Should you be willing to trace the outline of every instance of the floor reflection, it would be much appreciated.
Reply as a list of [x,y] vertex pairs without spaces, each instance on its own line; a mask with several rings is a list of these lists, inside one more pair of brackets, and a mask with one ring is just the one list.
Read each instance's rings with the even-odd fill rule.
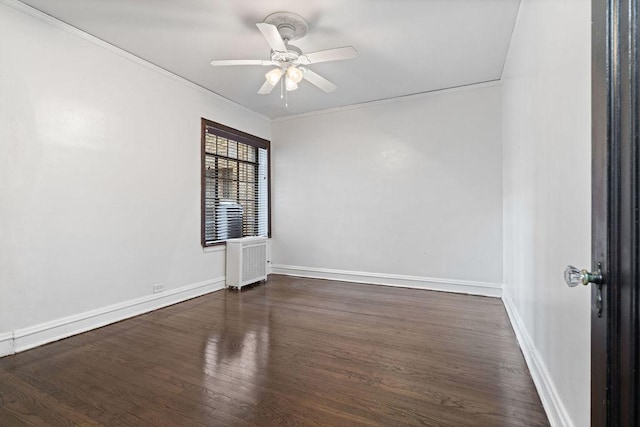
[[[260,403],[262,384],[268,369],[270,345],[270,306],[264,303],[268,298],[266,286],[257,285],[238,291],[226,289],[227,296],[220,301],[222,315],[216,318],[215,324],[211,325],[211,331],[205,343],[203,353],[203,391],[214,390],[207,385],[215,386],[215,398],[225,400],[225,415],[247,420],[247,410]],[[224,384],[223,397],[219,396],[221,383]],[[252,304],[259,300],[261,304]],[[208,394],[207,399],[213,397]]]
[[549,425],[541,403],[501,301],[490,298],[277,276],[269,278],[269,283],[237,291],[221,291],[175,305],[0,360],[0,425],[67,425],[237,426],[325,425],[332,426],[372,425],[523,426]]

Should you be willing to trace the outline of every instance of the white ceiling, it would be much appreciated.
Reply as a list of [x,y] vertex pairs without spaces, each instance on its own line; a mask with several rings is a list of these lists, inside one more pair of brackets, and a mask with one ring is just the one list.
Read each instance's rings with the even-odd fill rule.
[[[265,0],[21,0],[27,4],[67,23],[257,112],[272,118],[500,79],[520,0],[317,0],[313,1]],[[289,105],[286,109],[277,89],[268,95],[256,94],[269,68],[257,66],[215,68],[209,65],[210,59],[268,59],[270,50],[255,24],[275,11],[290,11],[306,17],[310,27],[307,36],[292,43],[306,52],[351,45],[359,51],[357,59],[313,65],[309,67],[338,86],[337,91],[327,94],[305,81],[296,92],[289,92]]]

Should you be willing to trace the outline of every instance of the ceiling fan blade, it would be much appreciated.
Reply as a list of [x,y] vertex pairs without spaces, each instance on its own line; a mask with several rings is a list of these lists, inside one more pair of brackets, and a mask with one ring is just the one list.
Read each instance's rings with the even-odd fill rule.
[[333,91],[338,87],[323,77],[316,73],[308,69],[304,69],[303,78],[324,91],[328,93]]
[[258,92],[258,94],[267,94],[271,93],[275,86],[276,85],[271,84],[268,80],[265,80],[265,82],[261,87]]
[[355,58],[357,55],[357,50],[351,46],[342,47],[314,52],[303,55],[301,55],[299,59],[300,63],[308,65],[317,63]]
[[287,49],[283,40],[281,36],[278,31],[277,27],[271,24],[269,24],[262,22],[264,23],[258,23],[256,24],[259,29],[273,50],[279,52],[286,52]]
[[225,66],[248,65],[259,65],[266,66],[273,65],[273,61],[265,60],[213,60],[209,63],[213,66]]

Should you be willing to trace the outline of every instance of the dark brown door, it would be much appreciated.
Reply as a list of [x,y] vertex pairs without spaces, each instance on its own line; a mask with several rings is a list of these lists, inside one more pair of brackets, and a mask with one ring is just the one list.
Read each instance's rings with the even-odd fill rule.
[[591,404],[592,426],[640,426],[639,375],[638,352],[640,327],[639,284],[638,167],[638,136],[639,132],[638,85],[638,0],[592,0],[592,156],[592,272],[602,267],[602,285],[591,283],[592,293],[592,400]]

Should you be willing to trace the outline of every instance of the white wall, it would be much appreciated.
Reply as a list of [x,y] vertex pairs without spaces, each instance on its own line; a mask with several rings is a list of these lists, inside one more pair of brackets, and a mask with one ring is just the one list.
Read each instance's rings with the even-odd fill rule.
[[38,13],[26,14],[17,2],[0,2],[0,197],[0,334],[150,295],[154,284],[164,283],[168,293],[187,285],[210,283],[224,276],[224,251],[205,253],[200,245],[200,117],[205,117],[270,140],[270,120],[210,93]]
[[587,268],[590,263],[590,2],[585,0],[523,0],[503,76],[504,212],[504,257],[505,276],[504,297],[550,418],[555,425],[589,426],[590,396],[590,289],[583,287],[570,289],[563,283],[563,269],[568,263]]
[[[421,282],[401,280],[401,276],[450,280],[454,286],[465,281],[501,286],[502,278],[502,192],[500,86],[494,83],[301,116],[274,121],[272,129],[273,231],[273,271],[416,285]],[[428,280],[422,283],[428,288],[438,284]]]

